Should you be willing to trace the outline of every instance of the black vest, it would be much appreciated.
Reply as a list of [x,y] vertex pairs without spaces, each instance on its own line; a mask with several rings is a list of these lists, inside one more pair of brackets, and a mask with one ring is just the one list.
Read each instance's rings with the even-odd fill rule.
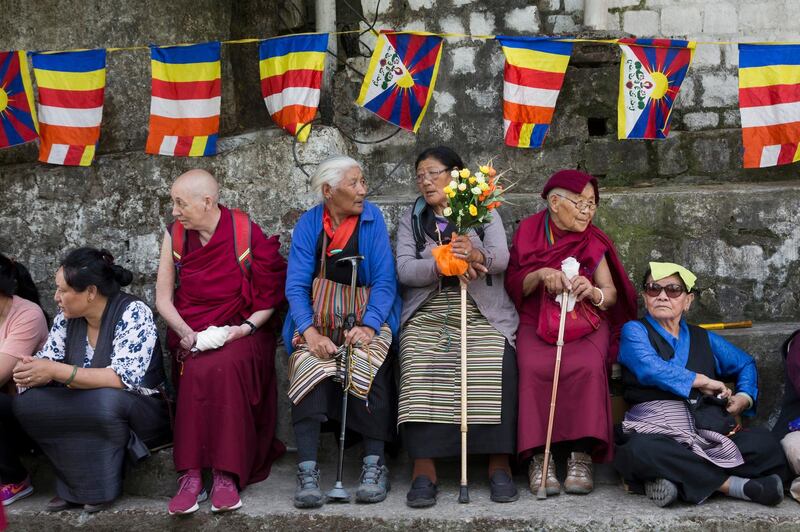
[[[778,439],[782,439],[788,432],[788,423],[800,417],[800,398],[789,378],[788,374],[784,368],[785,379],[784,392],[780,413],[772,432]],[[787,356],[790,343],[795,342],[800,342],[800,330],[797,330],[785,341],[781,349],[781,352],[785,361]]]
[[[101,320],[100,329],[90,368],[104,368],[110,366],[111,362],[115,329],[128,305],[140,299],[124,292],[120,292],[109,298]],[[83,368],[86,353],[87,335],[87,321],[83,318],[67,319],[67,333],[65,345],[65,363]],[[141,384],[143,388],[155,389],[164,383],[164,375],[161,345],[157,337],[149,365]]]
[[[694,372],[703,374],[712,379],[716,379],[715,362],[707,331],[694,325],[688,325],[690,336],[690,345],[686,369]],[[623,366],[622,371],[625,401],[631,405],[654,400],[685,400],[686,398],[680,397],[670,392],[654,387],[648,387],[641,384],[632,371]],[[644,324],[651,344],[662,359],[669,362],[674,356],[674,351],[672,347],[655,329],[645,317],[639,321]],[[698,392],[693,388],[690,397],[694,397]]]

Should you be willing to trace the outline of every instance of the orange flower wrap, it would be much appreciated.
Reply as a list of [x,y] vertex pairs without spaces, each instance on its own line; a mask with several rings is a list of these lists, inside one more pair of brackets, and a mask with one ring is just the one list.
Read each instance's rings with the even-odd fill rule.
[[467,262],[454,256],[452,252],[451,244],[434,247],[432,250],[433,257],[435,258],[439,271],[446,276],[453,276],[465,274],[469,266]]

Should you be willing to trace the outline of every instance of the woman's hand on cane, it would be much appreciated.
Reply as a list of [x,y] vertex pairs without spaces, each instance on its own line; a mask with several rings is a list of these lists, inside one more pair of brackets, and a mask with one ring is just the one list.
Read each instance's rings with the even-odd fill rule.
[[375,336],[375,332],[371,327],[365,326],[356,326],[345,333],[345,345],[361,346],[365,346],[369,344]]
[[587,297],[591,297],[594,287],[593,283],[585,277],[580,275],[577,275],[570,279],[571,288],[571,292],[575,297],[577,301],[580,301]]
[[303,334],[310,352],[320,359],[329,359],[336,353],[337,349],[336,345],[328,337],[321,334],[313,327],[309,327]]
[[541,281],[549,293],[557,295],[563,292],[572,290],[572,285],[567,277],[562,271],[551,268],[543,268],[538,271]]

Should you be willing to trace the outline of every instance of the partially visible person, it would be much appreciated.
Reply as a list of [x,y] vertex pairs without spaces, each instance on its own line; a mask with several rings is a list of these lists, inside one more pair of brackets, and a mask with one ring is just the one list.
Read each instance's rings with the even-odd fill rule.
[[279,252],[278,236],[267,237],[245,212],[228,208],[219,203],[219,186],[215,178],[204,170],[195,169],[184,173],[175,180],[170,191],[174,221],[164,233],[156,285],[156,307],[169,326],[167,341],[173,357],[173,382],[178,390],[174,434],[174,464],[180,474],[178,491],[168,505],[169,514],[189,514],[199,509],[199,503],[207,498],[201,475],[203,469],[211,469],[213,481],[210,495],[212,512],[232,511],[241,507],[240,489],[268,478],[273,462],[285,452],[284,444],[276,437],[277,391],[274,361],[278,323],[276,311],[283,306],[286,262]]
[[31,356],[41,348],[47,336],[46,317],[40,305],[38,291],[27,269],[21,264],[0,253],[0,501],[5,506],[34,493],[28,473],[19,460],[19,454],[30,448],[31,442],[14,418],[12,408],[12,396],[16,391],[11,378],[14,367],[19,361]]
[[781,350],[785,363],[785,380],[783,400],[780,413],[772,431],[774,436],[779,439],[784,451],[791,471],[795,477],[791,483],[790,492],[793,498],[800,501],[800,330],[796,330],[784,343]]
[[[376,503],[385,499],[390,487],[384,452],[386,443],[395,439],[396,392],[390,346],[398,328],[400,303],[390,241],[381,211],[365,199],[367,183],[359,163],[350,157],[336,156],[323,161],[312,176],[310,185],[321,201],[301,216],[294,229],[289,257],[286,293],[290,308],[283,331],[284,342],[289,352],[289,391],[292,421],[297,445],[297,484],[293,504],[299,508],[316,508],[327,500],[320,489],[317,456],[321,430],[338,430],[345,414],[342,410],[341,362],[348,345],[353,346],[352,382],[347,403],[346,424],[349,432],[363,441],[364,456],[356,501],[363,503]],[[353,269],[348,257],[364,257],[357,265],[355,309],[351,309],[349,300]],[[344,327],[345,316],[354,313],[356,322],[348,332]]]
[[[623,367],[624,398],[630,407],[618,432],[614,465],[632,492],[647,495],[657,506],[664,507],[679,499],[699,505],[715,492],[771,506],[783,501],[783,483],[788,477],[788,468],[778,440],[766,429],[736,427],[735,415],[753,415],[758,397],[758,375],[753,358],[718,335],[687,323],[684,317],[693,302],[696,276],[682,265],[651,261],[642,286],[642,295],[647,312],[642,319],[629,322],[623,327],[618,361]],[[729,380],[735,381],[735,394],[723,383]]]
[[[521,459],[529,459],[529,488],[536,494],[546,474],[547,495],[560,494],[561,486],[556,475],[555,460],[550,460],[547,472],[542,472],[556,357],[556,343],[560,312],[555,297],[566,290],[576,299],[576,307],[568,319],[558,384],[558,394],[552,433],[552,450],[556,456],[567,455],[567,473],[564,483],[565,493],[586,494],[593,490],[593,462],[609,462],[613,455],[613,433],[608,384],[608,369],[616,356],[619,331],[625,322],[636,317],[636,294],[611,239],[592,223],[600,201],[597,178],[576,170],[561,170],[552,175],[545,184],[541,195],[547,202],[546,208],[522,221],[514,234],[506,280],[506,288],[519,313],[520,323],[517,333],[517,361],[519,369],[519,399],[518,452]],[[571,257],[579,263],[578,273],[570,278],[561,270],[562,262]]]
[[460,278],[440,273],[431,251],[436,247],[450,242],[455,256],[468,262],[469,268],[462,280],[467,283],[468,356],[468,453],[488,455],[488,473],[491,499],[496,502],[514,502],[519,496],[512,477],[510,462],[516,447],[517,372],[515,334],[518,323],[517,313],[502,284],[509,256],[505,231],[500,214],[493,210],[491,221],[466,235],[455,235],[455,227],[442,215],[449,201],[442,189],[452,180],[451,171],[465,168],[461,157],[449,147],[441,146],[424,150],[415,161],[416,182],[420,198],[402,214],[398,224],[397,245],[398,276],[402,286],[403,301],[400,364],[401,373],[398,423],[403,433],[404,444],[414,463],[411,488],[407,494],[407,504],[414,509],[436,505],[438,478],[435,460],[459,455],[461,451],[460,420]]
[[121,494],[126,455],[133,463],[149,455],[149,448],[169,441],[169,418],[166,404],[157,393],[164,380],[161,350],[152,311],[145,303],[120,289],[132,281],[132,272],[116,264],[108,251],[85,247],[70,251],[61,262],[55,276],[55,301],[59,308],[44,346],[34,357],[27,357],[17,363],[13,375],[15,384],[24,390],[14,399],[13,410],[18,421],[52,463],[56,472],[56,497],[47,504],[47,511],[56,511],[79,505],[90,513],[104,509]]

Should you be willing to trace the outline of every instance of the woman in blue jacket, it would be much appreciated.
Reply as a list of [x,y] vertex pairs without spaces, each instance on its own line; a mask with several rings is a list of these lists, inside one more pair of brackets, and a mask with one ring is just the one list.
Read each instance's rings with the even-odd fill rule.
[[[341,362],[348,344],[353,346],[346,428],[363,438],[364,458],[360,484],[355,498],[360,502],[372,503],[384,500],[389,489],[388,470],[384,462],[384,444],[395,437],[396,393],[389,350],[398,327],[400,307],[394,260],[387,230],[380,209],[365,200],[367,186],[360,164],[349,157],[337,156],[320,163],[310,183],[322,202],[304,214],[294,228],[288,264],[286,294],[290,307],[283,331],[284,340],[289,352],[289,394],[292,404],[292,419],[298,450],[297,487],[293,503],[299,508],[320,507],[325,501],[320,487],[316,453],[321,429],[338,430],[341,417]],[[356,309],[349,309],[352,262],[347,258],[362,255],[363,260],[357,261]],[[345,331],[345,319],[352,311],[356,316],[355,326]]]

